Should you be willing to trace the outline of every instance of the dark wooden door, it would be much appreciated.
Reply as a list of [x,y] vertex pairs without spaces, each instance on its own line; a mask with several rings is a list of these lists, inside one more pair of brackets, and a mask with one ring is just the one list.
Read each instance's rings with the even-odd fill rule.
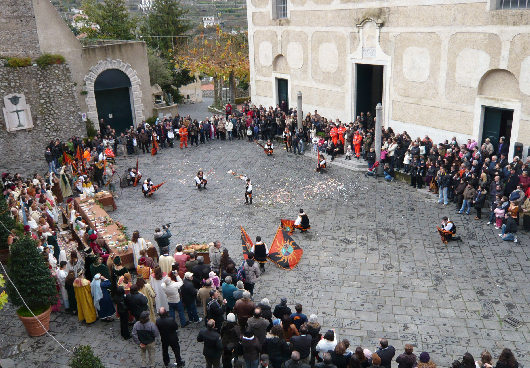
[[282,100],[286,102],[287,106],[289,106],[288,95],[288,80],[286,79],[279,79],[281,78],[277,79],[278,97],[278,104],[281,104]]
[[104,119],[106,125],[110,125],[118,133],[124,132],[128,128],[133,125],[132,113],[130,99],[129,88],[118,88],[116,89],[108,89],[95,92],[98,115],[98,119]]

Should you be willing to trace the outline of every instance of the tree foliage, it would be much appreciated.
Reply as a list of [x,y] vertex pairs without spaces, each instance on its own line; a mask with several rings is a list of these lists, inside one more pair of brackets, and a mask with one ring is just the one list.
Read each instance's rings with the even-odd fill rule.
[[148,50],[148,60],[150,80],[151,85],[157,84],[162,88],[173,83],[173,78],[169,62],[157,55],[153,50]]
[[240,81],[249,81],[248,41],[246,33],[231,33],[223,32],[218,25],[212,37],[205,37],[203,33],[195,37],[189,44],[185,52],[180,53],[174,57],[177,67],[189,70],[192,74],[201,73],[210,76],[214,78],[214,105],[219,106],[221,99],[220,93],[222,86],[222,81],[229,80],[231,99],[233,101],[235,97],[235,81],[236,77]]
[[[81,31],[87,33],[89,38],[125,40],[131,40],[136,38],[135,33],[137,25],[137,20],[131,16],[127,8],[125,0],[105,0],[101,3],[96,0],[84,0],[82,4],[82,8],[88,17],[86,26],[82,27]],[[92,27],[91,24],[95,24],[99,27]]]
[[[11,230],[13,230],[16,224],[14,219],[11,217],[7,203],[5,198],[1,195],[0,202],[0,222],[4,225],[0,225],[0,249],[8,249],[7,239],[9,235]],[[0,188],[3,192],[3,188],[0,184]]]
[[[37,310],[45,308],[55,303],[57,296],[57,291],[55,281],[51,274],[46,262],[38,249],[35,241],[26,235],[18,239],[11,245],[8,272],[10,278],[31,310]],[[22,300],[14,288],[13,284],[8,283],[7,288],[10,300],[16,306],[20,307],[24,305]]]
[[70,362],[70,368],[105,368],[101,361],[99,357],[95,356],[92,349],[89,345],[82,345],[75,348],[74,353]]
[[184,17],[189,11],[182,6],[180,0],[154,0],[148,13],[141,27],[141,33],[143,38],[149,46],[158,51],[164,58],[168,58],[180,48],[183,43],[182,38],[176,36],[181,36],[190,29],[190,24]]
[[239,33],[235,34],[222,31],[218,26],[213,38],[207,38],[202,34],[194,38],[187,47],[186,51],[174,56],[177,67],[188,69],[192,73],[202,73],[212,77],[226,79],[232,74],[239,80],[249,80],[248,38],[246,33]]

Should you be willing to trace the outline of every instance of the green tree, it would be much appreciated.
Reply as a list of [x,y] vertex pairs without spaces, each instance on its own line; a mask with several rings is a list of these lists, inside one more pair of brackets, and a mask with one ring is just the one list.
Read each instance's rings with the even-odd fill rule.
[[148,50],[148,60],[150,80],[151,85],[158,84],[162,88],[169,85],[173,84],[173,78],[172,73],[169,62],[159,56],[152,50]]
[[[0,199],[0,223],[1,221],[0,228],[0,249],[8,249],[7,239],[10,233],[10,231],[14,229],[16,224],[14,219],[11,217],[7,203],[3,195]],[[3,187],[4,186],[0,185],[0,190],[3,191]]]
[[[125,0],[104,0],[104,2],[99,2],[96,0],[85,0],[81,6],[88,18],[87,25],[80,30],[86,32],[89,38],[125,40],[135,39],[135,33],[137,25],[137,19],[131,16],[127,8]],[[92,28],[92,23],[98,26]]]
[[182,6],[179,0],[154,0],[148,13],[141,27],[141,33],[143,38],[149,46],[158,51],[162,57],[168,59],[174,55],[175,51],[183,42],[181,36],[192,27],[184,17],[189,11]]
[[[37,315],[45,311],[48,307],[56,302],[57,292],[55,281],[42,255],[38,250],[36,242],[31,238],[27,236],[23,236],[14,242],[11,247],[8,271],[9,276],[30,309]],[[27,315],[29,311],[25,311],[24,303],[11,283],[7,283],[7,289],[11,302],[16,306],[20,307],[19,314]]]

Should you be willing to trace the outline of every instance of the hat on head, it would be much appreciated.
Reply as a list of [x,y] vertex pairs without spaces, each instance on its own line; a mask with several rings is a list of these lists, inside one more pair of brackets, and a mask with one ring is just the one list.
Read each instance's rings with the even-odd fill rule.
[[428,363],[430,360],[430,356],[428,352],[422,352],[420,355],[419,360],[420,358],[420,362],[424,363]]
[[186,272],[184,276],[186,279],[192,279],[193,277],[193,273],[190,272]]
[[314,323],[318,322],[318,316],[314,314],[312,314],[309,316],[309,320],[308,321],[312,323]]
[[95,240],[97,239],[97,235],[93,233],[93,235],[92,233],[89,237],[89,240]]
[[236,317],[234,313],[229,313],[227,316],[227,321],[230,322],[236,322]]
[[371,359],[372,353],[369,349],[365,349],[364,348],[363,353],[367,359]]
[[29,232],[30,230],[30,226],[28,225],[24,225],[24,230],[25,232]]

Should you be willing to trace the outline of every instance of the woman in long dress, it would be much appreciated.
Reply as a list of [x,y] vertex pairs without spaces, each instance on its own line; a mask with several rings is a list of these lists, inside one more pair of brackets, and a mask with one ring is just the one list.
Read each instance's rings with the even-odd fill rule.
[[81,272],[79,276],[75,280],[73,284],[74,288],[75,296],[77,303],[78,318],[81,322],[84,320],[87,324],[92,323],[96,321],[96,311],[94,306],[92,297],[91,292],[91,288],[90,281],[84,278],[83,272]]
[[161,270],[159,266],[154,269],[154,273],[151,276],[150,283],[156,295],[155,297],[156,309],[158,310],[162,307],[166,308],[166,310],[169,310],[169,306],[166,294],[162,288],[162,283],[164,282],[164,278]]
[[99,273],[95,275],[91,284],[91,292],[93,299],[95,308],[97,311],[99,318],[105,321],[112,321],[115,311],[114,305],[111,299],[110,294],[108,289],[111,285],[110,281],[103,276]]
[[154,323],[156,322],[155,305],[155,299],[156,295],[155,292],[149,283],[148,283],[142,278],[138,278],[136,284],[138,288],[138,291],[146,297],[148,301],[149,312],[150,316],[150,321]]
[[140,257],[140,252],[142,249],[147,250],[147,243],[144,238],[140,237],[139,231],[133,231],[132,240],[131,238],[134,261],[134,265],[136,269],[138,266],[138,261]]

